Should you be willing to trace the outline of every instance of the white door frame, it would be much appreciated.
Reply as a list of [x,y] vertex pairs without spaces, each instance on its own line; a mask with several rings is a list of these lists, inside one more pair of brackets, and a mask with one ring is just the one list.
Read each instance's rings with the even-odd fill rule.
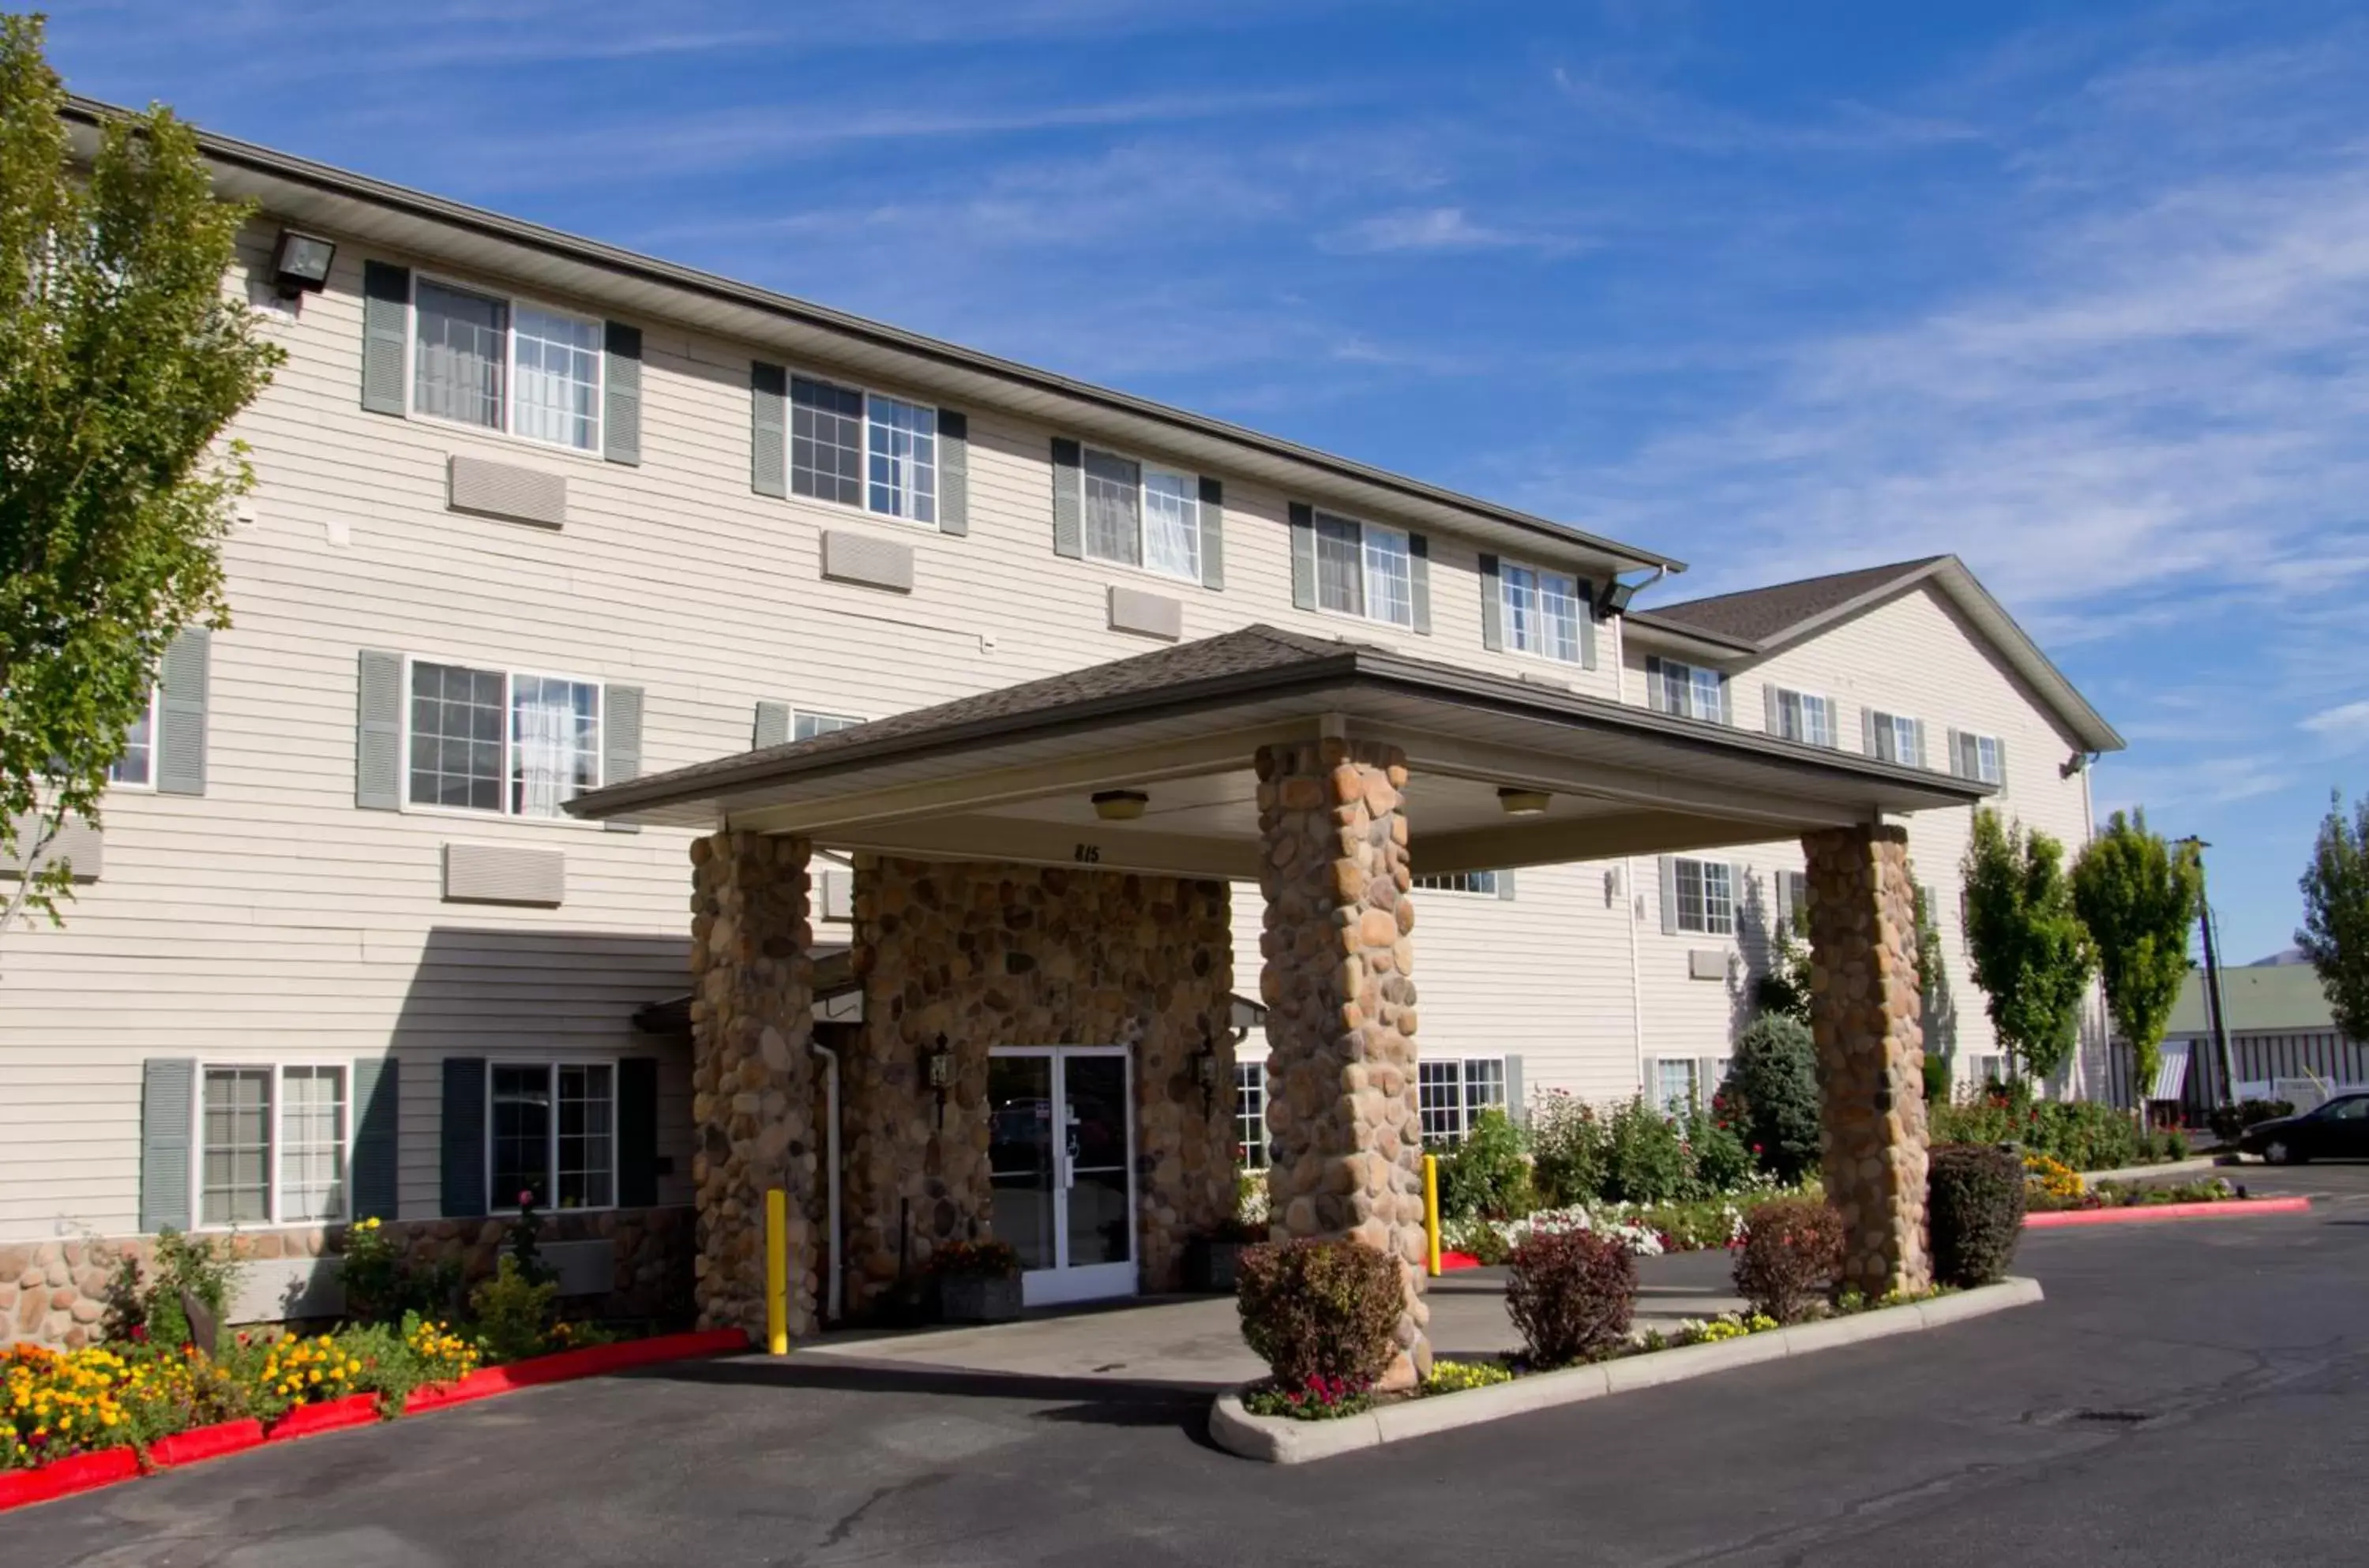
[[[1052,1216],[1056,1266],[1023,1273],[1024,1305],[1033,1307],[1130,1296],[1139,1289],[1139,1230],[1138,1209],[1135,1115],[1131,1053],[1125,1046],[991,1047],[993,1057],[1050,1059],[1049,1093],[1056,1116],[1053,1131],[1055,1162]],[[1122,1090],[1125,1099],[1125,1164],[1127,1184],[1127,1257],[1117,1262],[1075,1266],[1069,1265],[1068,1195],[1074,1182],[1068,1149],[1067,1127],[1068,1099],[1066,1063],[1075,1058],[1117,1059],[1122,1065]]]

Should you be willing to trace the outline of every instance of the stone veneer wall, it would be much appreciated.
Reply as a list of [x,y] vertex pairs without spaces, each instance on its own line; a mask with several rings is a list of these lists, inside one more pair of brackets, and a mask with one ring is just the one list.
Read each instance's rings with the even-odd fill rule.
[[1847,1247],[1843,1281],[1872,1297],[1896,1290],[1921,1290],[1931,1284],[1926,1207],[1928,1136],[1923,1082],[1922,1002],[1916,946],[1917,890],[1904,829],[1830,830],[1804,835],[1812,960],[1812,1013],[1822,1097],[1822,1150],[1825,1192],[1844,1223]]
[[[123,1256],[136,1256],[144,1265],[153,1251],[153,1237],[136,1236],[0,1244],[0,1343],[27,1342],[72,1350],[96,1341],[106,1310],[109,1284]],[[545,1242],[612,1240],[615,1252],[612,1288],[606,1296],[567,1298],[567,1311],[602,1317],[688,1318],[691,1306],[692,1211],[680,1207],[555,1213],[546,1217]],[[420,1261],[458,1258],[465,1286],[492,1276],[509,1226],[500,1219],[388,1222],[385,1233],[406,1243],[406,1254]],[[334,1225],[231,1233],[234,1250],[240,1258],[265,1261],[332,1255],[339,1250],[345,1227]]]
[[699,1220],[694,1287],[703,1327],[741,1327],[761,1341],[765,1332],[765,1194],[777,1185],[788,1193],[788,1330],[795,1337],[815,1329],[818,1280],[815,1215],[818,1169],[812,1013],[812,935],[807,917],[809,845],[805,840],[727,830],[691,844],[694,876],[692,930],[693,1185]]
[[1401,1353],[1383,1387],[1406,1387],[1430,1369],[1422,1265],[1425,1253],[1411,934],[1413,921],[1403,795],[1408,780],[1403,753],[1393,747],[1329,738],[1302,745],[1261,748],[1256,759],[1265,908],[1262,997],[1267,1006],[1271,1215],[1275,1238],[1346,1237],[1393,1256],[1400,1263],[1407,1303],[1396,1333]]
[[[862,1041],[841,1066],[848,1309],[858,1313],[898,1276],[900,1207],[910,1225],[904,1262],[917,1271],[941,1242],[991,1234],[987,1086],[992,1046],[1124,1045],[1129,1047],[1135,1083],[1139,1262],[1143,1289],[1178,1288],[1186,1241],[1231,1216],[1234,1198],[1230,897],[1225,882],[989,863],[948,864],[859,859],[853,880],[854,965],[865,986]],[[942,1036],[957,1060],[942,1125],[924,1064]],[[1207,1040],[1216,1048],[1216,1089],[1206,1106],[1194,1061]]]

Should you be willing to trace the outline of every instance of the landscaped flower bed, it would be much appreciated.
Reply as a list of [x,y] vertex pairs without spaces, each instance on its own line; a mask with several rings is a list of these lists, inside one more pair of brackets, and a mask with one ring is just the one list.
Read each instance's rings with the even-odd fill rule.
[[2040,1213],[2225,1203],[2252,1202],[2246,1190],[2214,1175],[2184,1182],[2155,1183],[2108,1180],[2068,1193],[2056,1184],[2034,1180],[2028,1185],[2027,1206],[2030,1212]]

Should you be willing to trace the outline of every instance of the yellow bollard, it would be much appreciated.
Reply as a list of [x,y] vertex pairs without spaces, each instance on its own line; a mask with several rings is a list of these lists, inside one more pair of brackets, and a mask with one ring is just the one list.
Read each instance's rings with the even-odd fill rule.
[[1423,1161],[1425,1221],[1426,1235],[1426,1273],[1435,1278],[1441,1274],[1441,1245],[1437,1181],[1437,1162],[1436,1155],[1425,1154]]
[[766,1196],[766,1307],[769,1353],[777,1356],[788,1353],[787,1313],[786,1196],[784,1189],[770,1189]]

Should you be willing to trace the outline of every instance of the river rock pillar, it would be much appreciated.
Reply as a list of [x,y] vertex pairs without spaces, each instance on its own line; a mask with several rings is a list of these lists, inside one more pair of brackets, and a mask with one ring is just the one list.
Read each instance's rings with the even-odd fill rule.
[[1406,1388],[1428,1372],[1419,1104],[1416,1068],[1416,994],[1413,983],[1404,755],[1394,747],[1332,738],[1260,748],[1256,757],[1265,913],[1262,995],[1267,1009],[1272,1239],[1347,1238],[1388,1254],[1399,1265],[1406,1302],[1396,1333],[1400,1352],[1382,1386]]

